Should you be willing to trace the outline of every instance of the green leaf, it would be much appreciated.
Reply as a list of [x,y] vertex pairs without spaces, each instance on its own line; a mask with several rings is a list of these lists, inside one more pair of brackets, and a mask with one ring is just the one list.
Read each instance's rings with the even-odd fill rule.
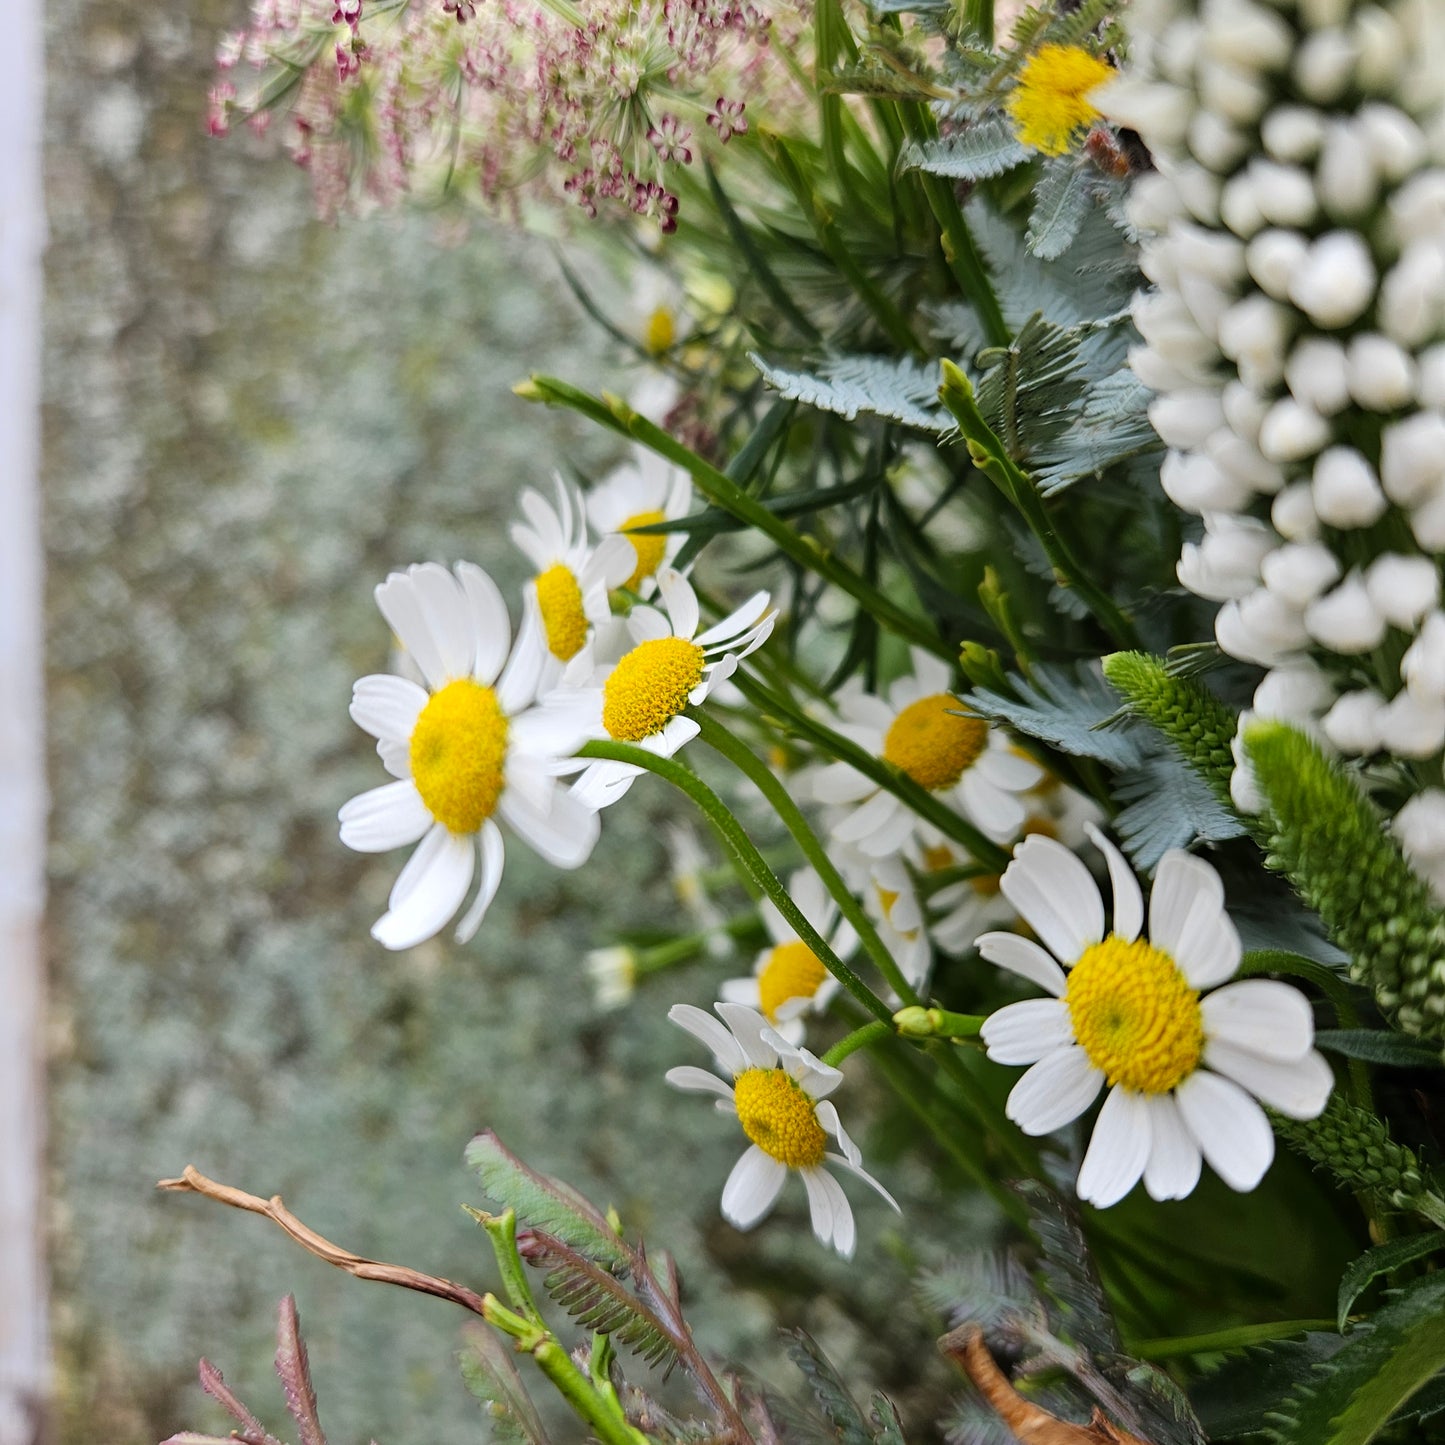
[[1078,1219],[1057,1193],[1030,1179],[1014,1186],[1029,1208],[1031,1230],[1039,1243],[1042,1254],[1040,1273],[1050,1295],[1058,1333],[1070,1344],[1092,1353],[1117,1354],[1121,1348],[1117,1329]]
[[874,1426],[873,1445],[906,1445],[902,1424],[895,1405],[889,1398],[880,1392],[875,1391],[870,1400],[870,1415]]
[[832,357],[820,363],[817,374],[772,366],[756,354],[749,357],[767,381],[786,399],[796,400],[853,420],[862,412],[876,414],[919,429],[940,434],[952,430],[953,421],[937,404],[938,377],[935,366],[912,359],[862,355]]
[[1411,1068],[1439,1068],[1445,1063],[1438,1045],[1386,1030],[1356,1029],[1317,1030],[1315,1041],[1319,1047],[1352,1058],[1375,1064]]
[[466,1162],[475,1169],[488,1196],[515,1210],[519,1221],[534,1229],[542,1229],[594,1261],[621,1275],[631,1269],[628,1248],[600,1213],[570,1186],[532,1170],[506,1148],[491,1129],[474,1137],[465,1150]]
[[1445,1232],[1433,1232],[1389,1241],[1368,1250],[1350,1265],[1340,1282],[1337,1304],[1338,1327],[1343,1332],[1352,1306],[1359,1295],[1372,1280],[1445,1247]]
[[548,1438],[512,1360],[511,1353],[491,1330],[481,1327],[468,1327],[462,1348],[457,1357],[460,1373],[469,1392],[483,1404],[491,1423],[491,1439],[506,1445],[549,1445]]
[[1348,1337],[1346,1345],[1292,1392],[1271,1419],[1275,1445],[1368,1445],[1411,1398],[1445,1366],[1445,1274],[1434,1274],[1413,1282],[1379,1311],[1368,1329],[1361,1328]]
[[1029,218],[1026,242],[1029,252],[1043,260],[1055,260],[1071,246],[1093,202],[1088,173],[1074,156],[1065,156],[1048,161],[1034,195],[1034,204]]
[[791,1342],[788,1347],[789,1355],[808,1380],[818,1405],[836,1432],[839,1445],[875,1445],[873,1433],[841,1378],[809,1335],[800,1328],[786,1332]]
[[985,688],[976,689],[963,700],[981,715],[1003,721],[1023,733],[1050,743],[1073,755],[1096,758],[1118,768],[1138,767],[1145,757],[1137,727],[1107,726],[1118,714],[1118,698],[1093,665],[1070,667],[1045,664],[1034,667],[1030,679],[1012,678],[1013,697]]
[[1230,1439],[1242,1435],[1254,1435],[1264,1428],[1264,1415],[1299,1384],[1311,1376],[1316,1367],[1340,1350],[1345,1342],[1335,1333],[1311,1332],[1299,1340],[1273,1342],[1239,1351],[1191,1387],[1191,1400],[1210,1439]]
[[1135,865],[1150,873],[1167,850],[1187,847],[1197,839],[1220,841],[1242,836],[1247,831],[1237,816],[1222,804],[1211,787],[1171,748],[1148,757],[1142,766],[1121,776],[1116,783],[1116,798],[1125,805],[1114,819],[1114,828]]
[[899,156],[900,169],[916,169],[954,180],[977,181],[1002,174],[1028,160],[1031,153],[1016,137],[1011,123],[1005,116],[993,116],[966,124],[964,128],[951,135],[907,144]]

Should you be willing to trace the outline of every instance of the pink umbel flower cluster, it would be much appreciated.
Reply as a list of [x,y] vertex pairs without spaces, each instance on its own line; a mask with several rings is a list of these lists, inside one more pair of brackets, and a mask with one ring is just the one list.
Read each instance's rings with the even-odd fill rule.
[[796,104],[809,0],[785,0],[764,10],[752,0],[517,0],[253,0],[251,25],[222,42],[207,125],[222,134],[238,116],[260,130],[282,109],[290,154],[311,174],[318,211],[329,219],[344,211],[467,192],[516,220],[531,199],[561,201],[592,217],[630,212],[665,233],[676,229],[681,172],[748,130],[756,113]]

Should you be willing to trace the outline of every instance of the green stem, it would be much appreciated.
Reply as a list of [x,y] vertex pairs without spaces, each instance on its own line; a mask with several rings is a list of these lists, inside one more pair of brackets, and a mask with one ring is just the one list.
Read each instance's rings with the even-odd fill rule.
[[653,773],[676,786],[696,804],[748,876],[778,908],[783,917],[824,966],[873,1015],[884,1022],[891,1019],[892,1011],[835,952],[798,908],[785,887],[769,867],[738,822],[709,786],[681,764],[631,745],[607,741],[591,741],[578,750],[578,757],[619,762]]
[[1287,1338],[1308,1331],[1336,1331],[1335,1321],[1328,1319],[1306,1319],[1248,1325],[1190,1336],[1151,1339],[1131,1343],[1127,1349],[1132,1356],[1145,1360],[1167,1359],[1240,1349],[1255,1344]]
[[463,1205],[485,1230],[492,1246],[504,1287],[512,1307],[534,1327],[544,1329],[542,1316],[530,1289],[516,1244],[516,1213],[510,1207],[497,1217]]
[[907,1038],[943,1038],[955,1042],[977,1038],[987,1016],[957,1013],[939,1008],[908,1007],[895,1014],[893,1022],[900,1035]]
[[879,1040],[892,1036],[893,1026],[877,1019],[857,1028],[829,1048],[822,1057],[822,1062],[836,1068],[841,1062],[858,1049],[868,1047]]
[[630,1426],[598,1392],[584,1374],[573,1362],[568,1352],[555,1337],[550,1335],[530,1351],[538,1366],[579,1417],[589,1425],[603,1445],[649,1445],[647,1437]]

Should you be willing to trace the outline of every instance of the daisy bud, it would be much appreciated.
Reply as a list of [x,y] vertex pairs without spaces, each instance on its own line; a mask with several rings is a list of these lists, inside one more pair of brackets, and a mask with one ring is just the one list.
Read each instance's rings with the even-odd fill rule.
[[1226,603],[1217,615],[1215,625],[1216,637],[1221,647],[1232,656],[1266,666],[1276,665],[1307,645],[1309,638],[1299,611],[1271,592],[1261,588],[1240,600]]
[[1348,325],[1361,315],[1373,299],[1376,277],[1374,262],[1364,241],[1356,233],[1335,231],[1321,237],[1312,244],[1308,258],[1295,277],[1290,289],[1291,298],[1320,328],[1331,329]]
[[1409,519],[1411,531],[1417,544],[1427,552],[1436,553],[1445,551],[1445,490],[1413,509]]
[[[1376,607],[1391,625],[1406,630],[1413,629],[1420,620],[1440,600],[1440,578],[1433,561],[1427,557],[1384,554],[1371,564],[1365,574],[1366,586]],[[1445,668],[1445,652],[1441,653],[1441,663]]]
[[1177,569],[1179,581],[1194,594],[1216,601],[1226,601],[1243,597],[1258,585],[1260,563],[1273,547],[1273,538],[1269,529],[1253,518],[1211,513],[1205,517],[1205,535],[1199,543],[1185,543]]
[[1401,662],[1401,675],[1409,692],[1423,701],[1439,701],[1445,698],[1445,614],[1437,610],[1429,615]]
[[1258,233],[1250,240],[1246,252],[1246,262],[1250,276],[1264,292],[1278,300],[1288,299],[1291,276],[1307,260],[1308,244],[1304,236],[1296,232],[1271,228]]
[[1161,467],[1160,482],[1165,494],[1181,509],[1194,513],[1238,511],[1246,505],[1252,495],[1250,489],[1224,471],[1208,457],[1197,453],[1186,453],[1170,450]]
[[1289,543],[1273,551],[1261,561],[1260,570],[1263,581],[1268,590],[1295,608],[1303,609],[1339,578],[1341,571],[1340,563],[1329,549],[1318,543]]
[[1189,124],[1187,135],[1188,148],[1199,162],[1213,172],[1224,174],[1231,173],[1250,151],[1252,142],[1249,136],[1220,116],[1208,110],[1200,110],[1195,113]]
[[1223,414],[1219,394],[1212,390],[1198,389],[1158,397],[1149,404],[1148,413],[1151,423],[1167,446],[1185,449],[1197,448],[1212,431],[1222,424]]
[[1401,506],[1410,507],[1422,502],[1440,488],[1445,478],[1445,418],[1434,412],[1420,412],[1387,427],[1382,435],[1380,477],[1386,496]]
[[1314,510],[1326,525],[1346,529],[1366,527],[1378,520],[1388,505],[1374,472],[1362,454],[1348,447],[1332,447],[1321,454],[1315,464],[1310,489]]
[[1183,143],[1193,107],[1191,97],[1176,84],[1120,77],[1090,91],[1090,103],[1103,115],[1118,125],[1137,131],[1152,149],[1168,151],[1176,149]]
[[1297,50],[1293,70],[1295,82],[1300,92],[1309,100],[1319,105],[1327,105],[1339,99],[1349,87],[1359,52],[1355,41],[1340,30],[1331,28],[1318,31],[1307,38]]
[[1335,690],[1327,676],[1320,667],[1309,658],[1301,658],[1270,670],[1256,690],[1253,699],[1253,711],[1256,716],[1277,718],[1299,724],[1312,723],[1335,699]]
[[1379,334],[1368,333],[1355,336],[1350,342],[1347,355],[1350,394],[1360,406],[1373,411],[1386,412],[1401,409],[1414,398],[1417,381],[1417,371],[1413,358],[1394,342]]
[[1425,406],[1445,410],[1445,344],[1436,344],[1417,356],[1418,374],[1418,392],[1420,400]]
[[1275,403],[1266,416],[1260,431],[1259,449],[1266,459],[1283,463],[1300,460],[1320,451],[1330,440],[1330,426],[1317,412],[1302,406],[1290,397]]
[[1332,415],[1341,410],[1349,402],[1349,374],[1345,350],[1339,343],[1329,338],[1309,336],[1300,341],[1291,353],[1283,371],[1292,396],[1301,404],[1323,415]]
[[1413,242],[1384,278],[1380,290],[1379,313],[1381,326],[1389,336],[1406,346],[1416,346],[1432,337],[1439,329],[1442,300],[1445,296],[1445,252],[1437,241],[1430,239]]
[[1291,541],[1303,542],[1315,540],[1319,534],[1319,523],[1309,483],[1296,482],[1280,491],[1271,505],[1271,521],[1277,533]]
[[1408,689],[1400,692],[1383,709],[1380,716],[1382,740],[1386,749],[1403,757],[1426,758],[1434,756],[1445,744],[1445,700],[1438,698],[1424,700]]
[[1426,138],[1415,121],[1395,106],[1374,103],[1363,106],[1357,114],[1357,120],[1362,130],[1376,168],[1387,181],[1396,182],[1403,180],[1422,164],[1428,154]]
[[1370,651],[1383,640],[1386,629],[1385,620],[1371,600],[1359,573],[1352,573],[1329,594],[1311,603],[1305,612],[1304,625],[1310,636],[1330,650],[1346,656]]
[[1437,167],[1422,172],[1413,177],[1391,195],[1387,207],[1396,237],[1402,246],[1419,239],[1433,239],[1445,228],[1445,171]]
[[1349,755],[1368,756],[1381,747],[1380,713],[1384,706],[1384,699],[1374,690],[1360,690],[1346,693],[1339,697],[1322,719],[1322,730],[1326,739],[1342,753]]
[[1326,131],[1326,121],[1318,111],[1299,106],[1283,105],[1275,108],[1262,122],[1261,135],[1265,151],[1278,162],[1306,162],[1316,155],[1323,141]]
[[1362,127],[1348,122],[1333,122],[1330,127],[1316,168],[1315,179],[1319,197],[1326,211],[1336,218],[1351,218],[1362,214],[1372,208],[1378,193],[1378,178],[1371,151]]
[[1295,42],[1293,32],[1275,12],[1245,0],[1207,0],[1202,10],[1204,22],[1203,50],[1212,58],[1235,66],[1244,71],[1280,68],[1290,60]]
[[1284,376],[1284,361],[1292,328],[1292,312],[1257,292],[1228,308],[1219,318],[1218,335],[1220,349],[1225,356],[1235,361],[1246,384],[1263,389],[1275,385]]
[[1406,62],[1407,45],[1398,23],[1391,13],[1378,5],[1361,6],[1353,21],[1354,41],[1357,52],[1356,79],[1361,88],[1370,92],[1389,94],[1397,91],[1401,74]]

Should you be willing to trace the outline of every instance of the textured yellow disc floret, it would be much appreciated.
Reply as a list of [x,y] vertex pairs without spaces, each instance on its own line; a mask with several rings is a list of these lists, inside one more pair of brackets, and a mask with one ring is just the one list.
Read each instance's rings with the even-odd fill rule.
[[561,563],[556,563],[536,577],[535,584],[549,651],[562,662],[569,661],[580,651],[586,639],[588,624],[579,583],[571,570]]
[[[633,547],[637,558],[637,567],[624,585],[628,588],[635,591],[643,580],[654,575],[662,562],[666,548],[666,535],[658,534],[628,535],[627,539]],[[649,526],[665,521],[665,514],[660,510],[654,509],[640,512],[627,518],[618,530],[627,535],[631,528]]]
[[641,642],[621,659],[604,684],[602,722],[609,735],[620,741],[638,742],[661,731],[686,706],[689,694],[703,678],[704,650],[690,641],[672,636]]
[[761,1011],[770,1022],[777,1023],[777,1009],[791,998],[813,998],[827,976],[826,968],[800,939],[773,947],[758,979]]
[[475,833],[496,808],[504,785],[504,767],[509,724],[493,689],[470,679],[456,679],[433,694],[416,721],[410,741],[410,763],[413,780],[426,807],[434,818],[455,834]]
[[1128,942],[1112,934],[1099,944],[1088,947],[1070,972],[1064,997],[1070,1012],[1075,1038],[1110,1083],[1150,1095],[1173,1090],[1197,1068],[1203,1051],[1204,1037],[1198,993],[1192,989],[1171,956],[1143,940]]
[[813,1100],[784,1070],[752,1068],[736,1077],[734,1084],[734,1100],[739,1120],[748,1138],[774,1158],[792,1168],[807,1168],[821,1164],[825,1158],[827,1137],[817,1119]]
[[1025,64],[1007,104],[1020,142],[1047,155],[1063,155],[1077,132],[1099,118],[1099,112],[1086,98],[1090,92],[1115,75],[1110,65],[1081,47],[1046,43]]
[[979,718],[960,714],[964,705],[951,694],[942,693],[923,698],[905,707],[895,718],[884,739],[882,758],[895,766],[924,788],[938,790],[953,786],[982,753],[987,741],[987,723]]

